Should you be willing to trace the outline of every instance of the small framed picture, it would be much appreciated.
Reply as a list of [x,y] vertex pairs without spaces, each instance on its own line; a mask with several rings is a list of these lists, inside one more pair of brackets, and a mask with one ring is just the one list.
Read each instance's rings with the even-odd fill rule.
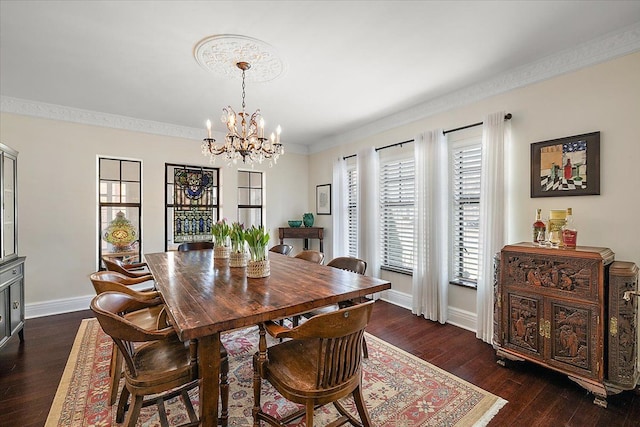
[[317,215],[331,215],[331,184],[326,184],[322,185],[316,185],[316,211]]
[[535,143],[531,144],[531,198],[544,197],[590,195],[600,195],[600,132],[591,133]]

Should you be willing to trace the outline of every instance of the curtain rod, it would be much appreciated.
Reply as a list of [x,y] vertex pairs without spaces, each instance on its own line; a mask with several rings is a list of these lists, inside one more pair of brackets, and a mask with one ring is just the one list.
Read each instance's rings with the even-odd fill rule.
[[[445,134],[454,132],[474,127],[479,126],[483,124],[483,122],[478,122],[476,123],[444,131],[443,130],[443,134]],[[403,145],[409,143],[414,142],[414,139],[387,145],[382,147],[376,148],[375,149],[376,152],[385,149]],[[511,112],[504,115],[504,120],[511,120],[512,116]],[[355,154],[351,154],[353,155],[344,156],[343,159],[344,160],[358,156]]]
[[[476,123],[460,127],[453,129],[443,131],[443,134],[447,135],[446,134],[470,128],[478,126],[483,125],[483,122],[478,122]],[[504,120],[509,120],[513,117],[511,113],[507,113],[504,117]]]
[[[392,144],[387,145],[382,147],[375,148],[376,152],[381,150],[398,146],[401,146],[405,144],[414,142],[414,138],[410,140],[404,141]],[[344,156],[343,159],[344,160],[357,156],[357,154],[353,154],[348,156]]]

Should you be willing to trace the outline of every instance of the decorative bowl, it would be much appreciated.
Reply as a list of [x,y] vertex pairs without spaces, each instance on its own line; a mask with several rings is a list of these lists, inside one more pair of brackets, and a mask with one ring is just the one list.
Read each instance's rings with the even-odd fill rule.
[[301,227],[302,223],[302,220],[289,220],[288,223],[289,226],[295,228]]

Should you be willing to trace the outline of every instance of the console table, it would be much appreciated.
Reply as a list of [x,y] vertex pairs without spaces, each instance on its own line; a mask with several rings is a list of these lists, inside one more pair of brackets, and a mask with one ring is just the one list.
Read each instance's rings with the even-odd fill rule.
[[279,229],[279,236],[280,244],[283,244],[283,240],[286,238],[300,238],[304,239],[304,250],[309,250],[309,239],[318,239],[320,252],[324,252],[323,249],[323,227],[283,227]]

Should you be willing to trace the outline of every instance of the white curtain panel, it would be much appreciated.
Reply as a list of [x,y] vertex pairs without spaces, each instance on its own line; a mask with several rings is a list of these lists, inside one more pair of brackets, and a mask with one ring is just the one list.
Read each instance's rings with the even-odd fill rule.
[[379,195],[379,157],[374,148],[370,147],[359,150],[357,154],[357,167],[358,175],[357,184],[358,206],[358,257],[366,261],[368,265],[367,271],[367,275],[378,278],[380,274],[379,244],[379,203],[378,199]]
[[479,267],[477,289],[477,326],[476,337],[488,343],[492,343],[493,327],[493,256],[505,245],[505,211],[506,207],[505,156],[508,135],[507,128],[509,124],[504,120],[505,112],[499,112],[487,115],[483,121],[480,202],[480,236]]
[[333,216],[332,220],[333,230],[333,234],[332,239],[333,243],[332,258],[348,255],[348,222],[347,201],[348,193],[346,160],[339,158],[334,161],[333,167],[332,190],[332,210]]
[[448,300],[448,198],[448,156],[446,140],[441,129],[421,133],[415,137],[414,145],[415,165],[415,189],[414,254],[416,261],[412,281],[412,313],[444,324],[447,320]]

